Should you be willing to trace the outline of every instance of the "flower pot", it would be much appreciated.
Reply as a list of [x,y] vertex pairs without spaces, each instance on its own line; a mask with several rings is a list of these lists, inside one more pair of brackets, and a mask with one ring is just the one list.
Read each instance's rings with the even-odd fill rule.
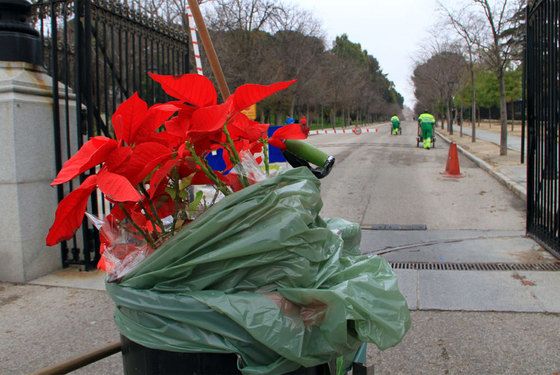
[[[241,373],[237,367],[237,355],[233,353],[191,353],[167,351],[148,348],[130,340],[121,334],[123,366],[125,375],[240,375]],[[327,364],[317,366],[309,368],[302,367],[295,371],[289,373],[288,375],[325,375],[329,374],[329,369]]]

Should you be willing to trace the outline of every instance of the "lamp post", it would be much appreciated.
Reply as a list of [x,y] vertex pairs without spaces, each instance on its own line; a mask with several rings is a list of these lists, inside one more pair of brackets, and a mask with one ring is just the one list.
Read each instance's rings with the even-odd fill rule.
[[454,81],[449,79],[448,84],[449,89],[448,96],[447,114],[448,120],[448,130],[449,134],[453,135],[453,129],[452,108],[452,91],[454,83]]
[[31,4],[26,0],[0,0],[0,61],[12,61],[25,62],[41,66],[43,63],[43,53],[41,41],[39,33],[30,26],[27,22],[31,14]]

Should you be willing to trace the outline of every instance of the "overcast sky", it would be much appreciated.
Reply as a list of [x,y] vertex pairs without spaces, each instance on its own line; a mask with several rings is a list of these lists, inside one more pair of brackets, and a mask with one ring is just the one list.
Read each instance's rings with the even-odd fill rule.
[[312,12],[314,16],[322,25],[323,30],[327,33],[328,48],[335,37],[346,33],[351,42],[357,43],[371,55],[377,58],[384,73],[388,74],[388,79],[394,82],[397,90],[405,99],[405,105],[412,106],[414,102],[413,89],[410,82],[413,66],[413,59],[421,51],[422,43],[430,39],[429,29],[433,26],[436,20],[436,0],[297,0],[297,6]]

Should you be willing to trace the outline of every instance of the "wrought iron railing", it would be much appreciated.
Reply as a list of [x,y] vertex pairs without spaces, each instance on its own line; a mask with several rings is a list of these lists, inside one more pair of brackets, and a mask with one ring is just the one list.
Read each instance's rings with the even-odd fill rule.
[[[187,29],[180,25],[171,25],[130,8],[116,0],[52,0],[48,1],[35,1],[33,5],[33,22],[35,29],[40,32],[45,49],[45,67],[53,79],[53,87],[59,86],[59,90],[53,90],[54,112],[53,117],[57,171],[61,169],[63,164],[90,136],[112,134],[111,117],[118,105],[136,92],[149,104],[167,99],[164,92],[149,79],[148,72],[163,74],[181,74],[189,72],[189,46]],[[99,258],[98,234],[93,226],[84,221],[80,233],[61,245],[63,265],[80,264],[89,269],[95,266]],[[95,216],[103,216],[108,208],[102,196],[95,193],[88,205],[88,211]],[[59,201],[77,186],[80,181],[73,181],[58,187]],[[82,181],[87,177],[87,173],[80,177]]]
[[556,0],[529,1],[527,14],[526,86],[527,92],[528,159],[527,168],[528,179],[527,194],[527,233],[560,257],[560,203],[559,162],[560,94],[560,1]]

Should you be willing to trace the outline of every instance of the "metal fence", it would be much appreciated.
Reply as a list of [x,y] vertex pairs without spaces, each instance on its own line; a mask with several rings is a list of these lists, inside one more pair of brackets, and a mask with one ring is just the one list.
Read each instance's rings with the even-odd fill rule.
[[[53,90],[54,110],[53,121],[54,127],[57,171],[89,137],[100,135],[112,136],[111,117],[118,105],[135,92],[149,104],[166,100],[165,93],[148,76],[148,72],[163,74],[181,74],[189,72],[189,53],[188,34],[182,26],[169,24],[130,8],[114,0],[49,0],[33,2],[33,22],[35,29],[40,32],[45,50],[45,63],[47,71],[52,76],[53,86],[60,90]],[[79,264],[84,265],[86,269],[94,268],[99,258],[99,241],[96,229],[86,221],[73,239],[61,244],[62,265]],[[100,194],[93,194],[86,210],[95,216],[103,216],[109,207]],[[58,187],[59,201],[87,177],[87,173],[80,177],[80,181],[76,180]]]
[[560,216],[559,154],[560,96],[560,0],[541,0],[529,2],[527,16],[526,82],[527,94],[528,157],[527,170],[528,176],[527,197],[527,233],[557,255],[560,255]]

